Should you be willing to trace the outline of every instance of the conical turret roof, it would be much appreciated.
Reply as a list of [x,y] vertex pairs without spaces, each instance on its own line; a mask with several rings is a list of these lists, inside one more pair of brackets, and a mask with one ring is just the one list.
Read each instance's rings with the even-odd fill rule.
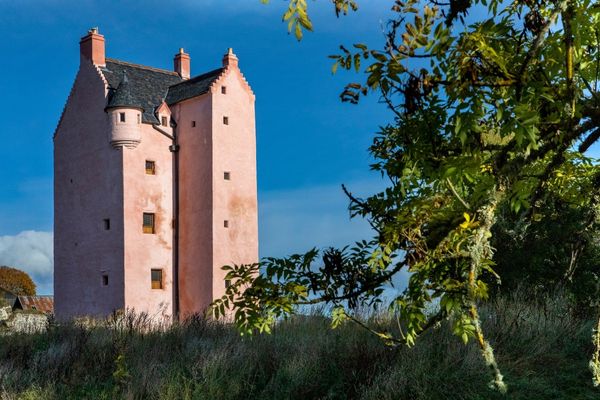
[[106,108],[123,108],[121,107],[130,108],[137,108],[143,110],[143,107],[137,103],[132,93],[132,89],[129,80],[125,71],[123,71],[123,76],[117,88],[112,95],[110,99]]

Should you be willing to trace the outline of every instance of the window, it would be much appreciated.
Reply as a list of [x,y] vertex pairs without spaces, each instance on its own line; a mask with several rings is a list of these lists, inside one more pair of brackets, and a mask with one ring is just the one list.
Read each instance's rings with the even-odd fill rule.
[[229,222],[228,220],[224,220],[224,227],[227,228],[229,227]]
[[231,173],[227,171],[225,172],[224,173],[224,180],[230,180],[231,176]]
[[162,277],[163,273],[162,269],[152,269],[151,272],[151,288],[154,289],[163,289],[163,281]]
[[146,160],[145,163],[145,170],[146,174],[153,175],[155,175],[155,163],[154,161]]
[[126,122],[126,117],[124,112],[120,112],[119,114],[119,118],[120,122]]
[[223,119],[223,124],[225,125],[229,125],[229,121],[227,116],[224,116]]
[[227,89],[226,86],[222,86],[221,88],[221,92],[222,94],[226,94],[227,93]]
[[192,127],[196,127],[196,121],[191,121],[191,125]]
[[137,123],[140,124],[141,122],[141,114],[137,114]]
[[155,232],[155,214],[153,213],[143,213],[143,233],[147,233],[154,234]]
[[161,119],[161,125],[166,127],[167,125],[167,123],[168,121],[166,116],[162,116]]
[[108,276],[107,274],[103,274],[102,277],[102,285],[104,286],[108,286]]
[[110,230],[110,219],[105,219],[103,220],[104,224],[104,229],[106,230]]

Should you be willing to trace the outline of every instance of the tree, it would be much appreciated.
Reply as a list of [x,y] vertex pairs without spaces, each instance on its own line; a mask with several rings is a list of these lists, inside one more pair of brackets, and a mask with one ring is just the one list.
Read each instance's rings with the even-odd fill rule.
[[[397,0],[389,2],[395,15],[388,21],[383,44],[378,50],[359,43],[349,47],[341,46],[341,53],[333,56],[333,72],[340,68],[365,72],[365,81],[348,83],[340,99],[356,104],[367,93],[376,93],[395,115],[395,121],[375,134],[370,150],[376,161],[371,167],[389,179],[390,185],[383,191],[365,199],[356,198],[346,187],[351,215],[366,218],[377,233],[374,238],[343,249],[316,250],[282,259],[264,258],[259,264],[224,266],[233,282],[224,297],[214,302],[214,312],[218,317],[233,307],[236,322],[244,332],[267,331],[276,319],[295,313],[299,304],[330,303],[334,326],[347,319],[365,325],[351,314],[354,306],[382,302],[383,287],[402,270],[411,272],[406,290],[386,305],[399,321],[398,332],[380,332],[365,326],[390,344],[413,344],[421,333],[443,319],[451,320],[453,332],[466,342],[474,338],[494,376],[492,385],[503,392],[506,388],[491,348],[479,323],[478,304],[488,297],[488,281],[500,281],[491,241],[500,211],[510,210],[520,225],[549,217],[549,188],[558,188],[566,181],[580,182],[585,191],[573,192],[571,198],[582,207],[580,236],[597,228],[596,216],[600,199],[600,167],[584,154],[600,138],[600,116],[598,84],[600,69],[600,3],[592,0],[519,0],[509,3],[493,0],[451,0],[447,4],[433,0]],[[297,38],[312,27],[305,0],[290,0],[284,19]],[[597,349],[591,364],[595,384],[600,384],[600,332],[595,337]],[[332,0],[337,16],[358,8],[354,0]],[[574,241],[576,250],[585,247],[585,239]],[[578,174],[585,169],[585,183]]]
[[16,295],[36,295],[36,286],[30,277],[26,272],[6,266],[0,266],[0,288],[10,292]]

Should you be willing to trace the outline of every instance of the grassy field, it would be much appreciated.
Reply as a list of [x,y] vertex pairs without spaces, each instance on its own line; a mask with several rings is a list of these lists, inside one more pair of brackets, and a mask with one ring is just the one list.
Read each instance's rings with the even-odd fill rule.
[[298,317],[280,324],[270,336],[240,337],[232,327],[200,320],[190,321],[162,332],[141,333],[139,327],[145,321],[130,319],[120,330],[100,327],[86,329],[72,325],[52,327],[46,334],[0,336],[0,399],[212,399],[362,399],[367,400],[406,399],[599,399],[600,389],[593,388],[587,366],[592,350],[590,338],[593,321],[577,315],[562,296],[550,296],[535,302],[503,297],[485,305],[482,314],[483,323],[509,387],[508,396],[502,396],[488,388],[490,376],[474,344],[465,345],[450,333],[445,324],[423,336],[414,348],[389,348],[357,326],[349,324],[335,330],[330,329],[326,318],[319,316]]

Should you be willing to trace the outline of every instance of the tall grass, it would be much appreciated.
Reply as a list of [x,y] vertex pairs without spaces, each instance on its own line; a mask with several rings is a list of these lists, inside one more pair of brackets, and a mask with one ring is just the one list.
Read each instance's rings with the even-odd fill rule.
[[[348,324],[331,331],[327,318],[317,315],[295,317],[278,325],[271,336],[240,337],[233,327],[196,318],[171,327],[152,328],[142,318],[128,317],[127,323],[85,325],[71,324],[51,327],[47,333],[0,337],[0,396],[1,400],[24,399],[280,399],[496,399],[505,398],[487,387],[490,377],[475,345],[465,345],[451,334],[446,324],[424,335],[414,348],[389,348],[357,326]],[[598,399],[600,392],[592,386],[586,363],[592,350],[590,339],[592,321],[578,315],[561,294],[526,300],[522,294],[501,297],[482,306],[483,326],[493,346],[509,387],[508,399]]]

